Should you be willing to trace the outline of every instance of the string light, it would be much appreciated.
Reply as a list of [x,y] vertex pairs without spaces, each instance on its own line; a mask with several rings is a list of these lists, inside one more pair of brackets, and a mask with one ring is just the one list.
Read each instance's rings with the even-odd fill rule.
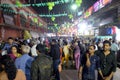
[[56,5],[72,2],[70,0],[66,1],[67,0],[61,0],[59,1],[50,2],[42,3],[29,4],[20,4],[20,2],[18,0],[16,5],[10,4],[0,4],[0,6],[9,7],[30,7],[31,6],[36,7],[34,6],[41,7],[48,6],[48,3],[54,3],[54,5]]
[[[38,14],[40,15],[36,14],[24,13],[25,15],[34,16],[47,17],[51,17],[49,18],[54,17],[55,17],[68,16],[68,14],[67,13],[55,14]],[[7,9],[0,9],[3,10],[5,12],[14,13],[23,14],[23,12],[17,12],[13,10]]]

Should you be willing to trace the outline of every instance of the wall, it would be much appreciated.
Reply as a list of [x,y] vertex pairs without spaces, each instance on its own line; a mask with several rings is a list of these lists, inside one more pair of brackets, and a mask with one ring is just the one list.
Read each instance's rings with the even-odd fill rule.
[[5,27],[0,27],[0,36],[3,40],[7,40],[8,37],[14,37],[12,38],[22,37],[22,30],[19,30],[10,28],[3,26]]

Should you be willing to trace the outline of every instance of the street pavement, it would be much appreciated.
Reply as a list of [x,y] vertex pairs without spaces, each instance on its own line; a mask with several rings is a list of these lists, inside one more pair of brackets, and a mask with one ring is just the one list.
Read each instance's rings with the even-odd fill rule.
[[[76,70],[64,70],[62,71],[60,77],[61,75],[61,79],[59,80],[78,80],[77,75],[78,75]],[[114,76],[114,79],[112,80],[120,80],[120,69],[118,67],[117,70]]]

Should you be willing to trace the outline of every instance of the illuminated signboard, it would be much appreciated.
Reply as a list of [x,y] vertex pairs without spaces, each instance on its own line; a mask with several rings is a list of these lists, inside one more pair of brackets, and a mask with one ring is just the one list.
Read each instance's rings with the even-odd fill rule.
[[107,5],[107,4],[111,3],[112,0],[101,0],[97,1],[93,6],[94,8],[94,12],[96,12],[100,9]]
[[103,0],[99,0],[99,9],[103,8],[105,5],[103,4]]
[[106,5],[112,2],[112,0],[102,0],[104,6],[105,5]]
[[97,12],[99,9],[99,1],[98,1],[93,5],[94,9],[94,12]]
[[84,18],[86,18],[90,16],[93,12],[96,12],[107,5],[108,4],[112,2],[112,0],[100,0],[98,1],[91,7],[87,10],[86,11],[84,14]]
[[100,9],[104,7],[106,5],[103,5],[103,0],[101,0],[97,1],[93,6],[94,8],[94,12],[96,12]]
[[93,6],[92,6],[85,12],[84,17],[85,18],[89,17],[92,13],[93,11]]
[[92,15],[93,12],[96,12],[107,5],[108,4],[112,2],[112,0],[97,0],[99,1],[95,2],[95,4],[88,9],[87,9],[83,15],[84,18],[88,18],[91,14]]

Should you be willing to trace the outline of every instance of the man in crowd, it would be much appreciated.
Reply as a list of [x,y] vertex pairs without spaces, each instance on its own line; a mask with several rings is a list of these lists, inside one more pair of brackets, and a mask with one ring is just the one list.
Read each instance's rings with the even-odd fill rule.
[[80,68],[78,72],[79,78],[81,80],[95,80],[95,70],[98,69],[98,71],[101,75],[100,62],[99,58],[95,53],[94,55],[95,51],[95,46],[94,45],[90,45],[89,48],[89,52],[83,55],[83,56],[81,60],[81,64]]
[[9,54],[11,50],[10,51],[11,47],[11,46],[16,45],[18,45],[14,43],[14,39],[11,37],[8,38],[8,43],[6,43],[2,50],[2,51],[7,50],[8,55]]
[[113,80],[113,76],[116,70],[117,63],[116,62],[115,53],[114,52],[110,50],[111,46],[111,45],[110,41],[107,41],[107,40],[103,42],[103,50],[101,51],[96,52],[97,56],[98,55],[100,59],[100,68],[102,72],[103,73],[98,75],[98,80]]
[[15,61],[15,64],[18,70],[19,69],[20,69],[25,73],[27,80],[32,80],[30,78],[30,74],[31,64],[33,60],[33,59],[30,55],[29,57],[30,47],[25,45],[24,45],[23,44],[21,48],[22,50],[22,54],[23,54],[19,59],[18,57]]
[[58,69],[60,64],[60,50],[59,45],[58,45],[56,40],[54,39],[53,39],[51,44],[51,48],[50,55],[53,59],[53,66],[55,78],[56,80],[60,80],[60,74]]
[[31,80],[50,80],[52,74],[52,70],[53,64],[52,66],[53,63],[52,58],[46,55],[45,54],[45,46],[41,44],[38,44],[36,47],[37,53],[38,55],[32,63],[31,68]]

